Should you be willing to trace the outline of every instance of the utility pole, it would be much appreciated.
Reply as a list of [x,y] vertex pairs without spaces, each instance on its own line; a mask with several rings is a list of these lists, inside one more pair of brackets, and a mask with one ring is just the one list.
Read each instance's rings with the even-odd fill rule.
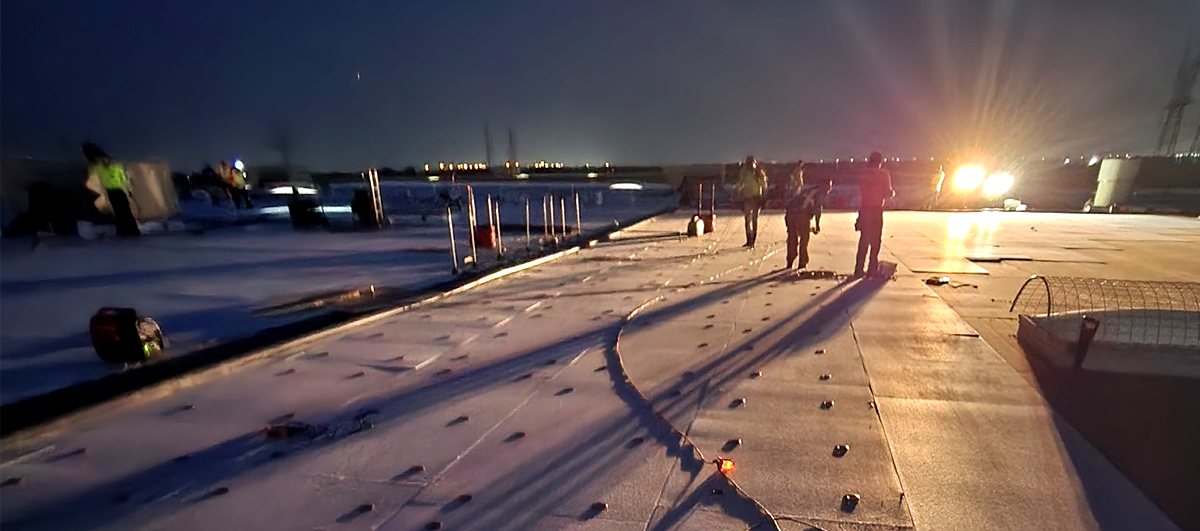
[[508,159],[511,164],[512,175],[519,173],[515,135],[512,128],[508,127]]
[[[1200,73],[1200,55],[1192,60],[1189,46],[1177,71],[1174,90],[1171,98],[1166,107],[1167,116],[1160,134],[1155,154],[1167,156],[1174,155],[1178,144],[1180,129],[1183,121],[1185,108],[1192,102],[1191,95],[1195,85],[1198,73]],[[1197,144],[1194,139],[1193,145]]]
[[492,158],[492,142],[488,125],[485,121],[484,128],[485,152],[485,162],[489,171],[491,171],[493,161]]
[[1200,154],[1200,120],[1197,124],[1197,129],[1195,134],[1193,138],[1188,152],[1194,155]]

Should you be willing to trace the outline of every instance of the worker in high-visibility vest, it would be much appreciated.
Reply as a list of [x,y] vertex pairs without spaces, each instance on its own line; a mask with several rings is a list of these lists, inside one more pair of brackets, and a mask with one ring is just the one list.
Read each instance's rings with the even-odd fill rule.
[[225,185],[230,198],[231,203],[237,208],[252,208],[252,204],[246,186],[245,177],[241,161],[237,160],[234,165],[230,165],[225,161],[221,161],[220,166],[220,175]]
[[735,187],[742,201],[746,238],[746,243],[742,246],[753,248],[756,242],[759,216],[768,184],[768,178],[753,156],[748,156],[738,171]]
[[133,214],[130,197],[130,182],[124,168],[120,163],[113,161],[109,155],[93,143],[85,143],[82,147],[83,153],[89,164],[89,173],[97,176],[104,190],[113,211],[117,234],[124,236],[139,236],[140,232],[137,221]]

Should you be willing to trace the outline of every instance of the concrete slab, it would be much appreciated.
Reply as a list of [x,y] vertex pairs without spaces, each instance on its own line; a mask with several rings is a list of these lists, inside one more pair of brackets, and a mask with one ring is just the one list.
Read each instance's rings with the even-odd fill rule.
[[[739,408],[715,407],[702,412],[690,434],[708,453],[728,455],[738,463],[735,476],[740,485],[771,510],[787,514],[886,525],[907,526],[910,522],[900,494],[901,488],[881,426],[869,404],[869,391],[861,386],[855,391],[844,385],[838,392],[813,386],[787,386],[783,389],[746,391],[747,405]],[[848,493],[857,493],[863,498],[854,513],[846,514],[841,510],[841,498]],[[732,438],[742,438],[742,444],[732,451],[721,452],[721,448]],[[823,411],[819,406],[821,400],[835,400],[833,409]],[[849,451],[840,457],[835,455],[835,445],[849,445]],[[839,397],[843,405],[835,405]]]
[[910,270],[915,273],[942,274],[961,274],[984,275],[988,273],[986,269],[964,258],[928,256],[916,256],[900,253],[899,257],[902,263]]
[[[658,295],[665,296],[629,328],[621,348],[631,377],[650,394],[652,406],[692,433],[707,455],[726,453],[738,462],[735,478],[779,516],[783,529],[807,529],[796,517],[828,530],[1043,528],[1170,528],[1164,517],[1094,449],[1042,405],[1034,389],[995,354],[949,304],[970,304],[971,314],[992,319],[1006,292],[1027,277],[1026,263],[992,263],[976,288],[928,288],[902,266],[895,281],[833,283],[779,275],[783,225],[777,214],[764,215],[759,249],[741,250],[738,223],[721,223],[718,233],[701,238],[600,247],[332,341],[258,364],[152,402],[133,402],[40,439],[41,452],[0,463],[0,477],[23,479],[5,488],[0,504],[4,528],[181,528],[239,527],[238,513],[258,527],[420,529],[436,518],[448,529],[745,529],[759,522],[729,495],[713,499],[707,482],[711,464],[692,477],[641,403],[614,387],[603,350],[624,313]],[[953,232],[945,214],[889,213],[889,227],[905,237],[886,239],[902,255],[961,258],[963,249],[1087,243],[1085,234],[1056,217],[1041,215],[956,218]],[[282,414],[346,429],[362,409],[373,409],[371,430],[318,443],[266,443],[258,430]],[[813,267],[848,272],[853,260],[852,214],[829,213],[813,257]],[[1161,260],[1160,275],[1185,279],[1199,263],[1166,243],[1130,242],[1120,245]],[[1107,263],[1043,265],[1080,274],[1141,267],[1123,251],[1097,250]],[[220,485],[231,490],[200,503],[183,504],[177,494],[200,495]],[[848,490],[863,496],[855,513],[841,512],[839,499]],[[1117,397],[1097,402],[1099,408],[1126,416]],[[1114,223],[1129,231],[1143,230],[1138,220],[1115,216]],[[112,492],[132,491],[130,505],[112,504]],[[586,514],[597,500],[610,504],[599,516]],[[1106,380],[1097,389],[1138,389]],[[847,455],[833,457],[835,444],[849,444]],[[59,507],[88,509],[59,518]],[[1155,410],[1140,416],[1167,419],[1171,413]],[[730,438],[743,439],[737,449],[721,449]],[[1179,455],[1174,438],[1159,445]],[[375,503],[375,510],[353,513],[363,503]],[[667,218],[650,226],[683,224]],[[419,369],[402,364],[430,360]],[[746,407],[728,407],[743,396]]]
[[[879,397],[877,401],[896,459],[916,527],[923,530],[955,529],[1004,530],[1024,527],[1028,521],[1048,529],[1102,529],[1056,427],[1056,420],[1044,407]],[[1150,510],[1134,527],[1141,529],[1173,529],[1155,510]],[[1139,502],[1124,499],[1126,507]]]
[[910,334],[866,332],[858,335],[864,361],[871,376],[872,387],[878,396],[973,401],[992,403],[1039,405],[1043,402],[1032,388],[980,338],[949,335],[933,336]]

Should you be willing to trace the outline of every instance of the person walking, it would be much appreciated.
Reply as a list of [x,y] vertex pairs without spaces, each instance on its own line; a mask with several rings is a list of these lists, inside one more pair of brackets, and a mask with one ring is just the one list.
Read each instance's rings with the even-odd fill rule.
[[90,142],[82,145],[82,151],[89,164],[89,173],[97,176],[104,190],[113,211],[115,226],[117,234],[123,236],[140,236],[140,231],[136,219],[133,214],[130,198],[130,183],[127,175],[122,165],[112,160],[110,156],[95,144]]
[[787,227],[787,268],[791,269],[798,258],[798,269],[805,269],[809,262],[808,246],[812,235],[820,234],[820,222],[824,201],[831,187],[831,181],[823,181],[806,185],[803,176],[803,164],[801,160],[793,173],[788,194],[785,215],[785,223]]
[[[862,278],[864,273],[868,276],[878,276],[878,256],[882,239],[884,202],[895,195],[889,172],[882,168],[883,157],[881,153],[876,151],[869,155],[867,168],[858,173],[859,183],[859,206],[855,229],[860,232],[854,278]],[[867,266],[864,272],[865,260]]]
[[743,247],[754,247],[758,230],[758,220],[767,186],[767,178],[765,173],[758,165],[756,159],[752,156],[748,156],[737,173],[736,189],[742,201],[742,208],[744,216],[746,242]]

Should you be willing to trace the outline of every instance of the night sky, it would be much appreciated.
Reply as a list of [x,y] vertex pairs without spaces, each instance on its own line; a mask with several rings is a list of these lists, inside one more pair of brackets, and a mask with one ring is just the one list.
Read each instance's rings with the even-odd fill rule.
[[[731,161],[749,154],[780,160],[863,156],[872,148],[900,157],[986,152],[1008,156],[1052,156],[1153,151],[1173,79],[1190,38],[1200,49],[1200,0],[828,0],[750,1],[652,0],[459,2],[455,1],[118,1],[3,0],[0,37],[0,145],[7,156],[78,157],[78,143],[90,138],[121,159],[163,158],[179,171],[239,155],[252,165],[279,162],[282,150],[314,169],[345,169],[484,159],[483,123],[491,124],[495,160],[504,160],[507,127],[516,130],[519,158],[577,162],[664,163]],[[1200,118],[1200,104],[1185,123],[1183,137],[1189,143]]]

